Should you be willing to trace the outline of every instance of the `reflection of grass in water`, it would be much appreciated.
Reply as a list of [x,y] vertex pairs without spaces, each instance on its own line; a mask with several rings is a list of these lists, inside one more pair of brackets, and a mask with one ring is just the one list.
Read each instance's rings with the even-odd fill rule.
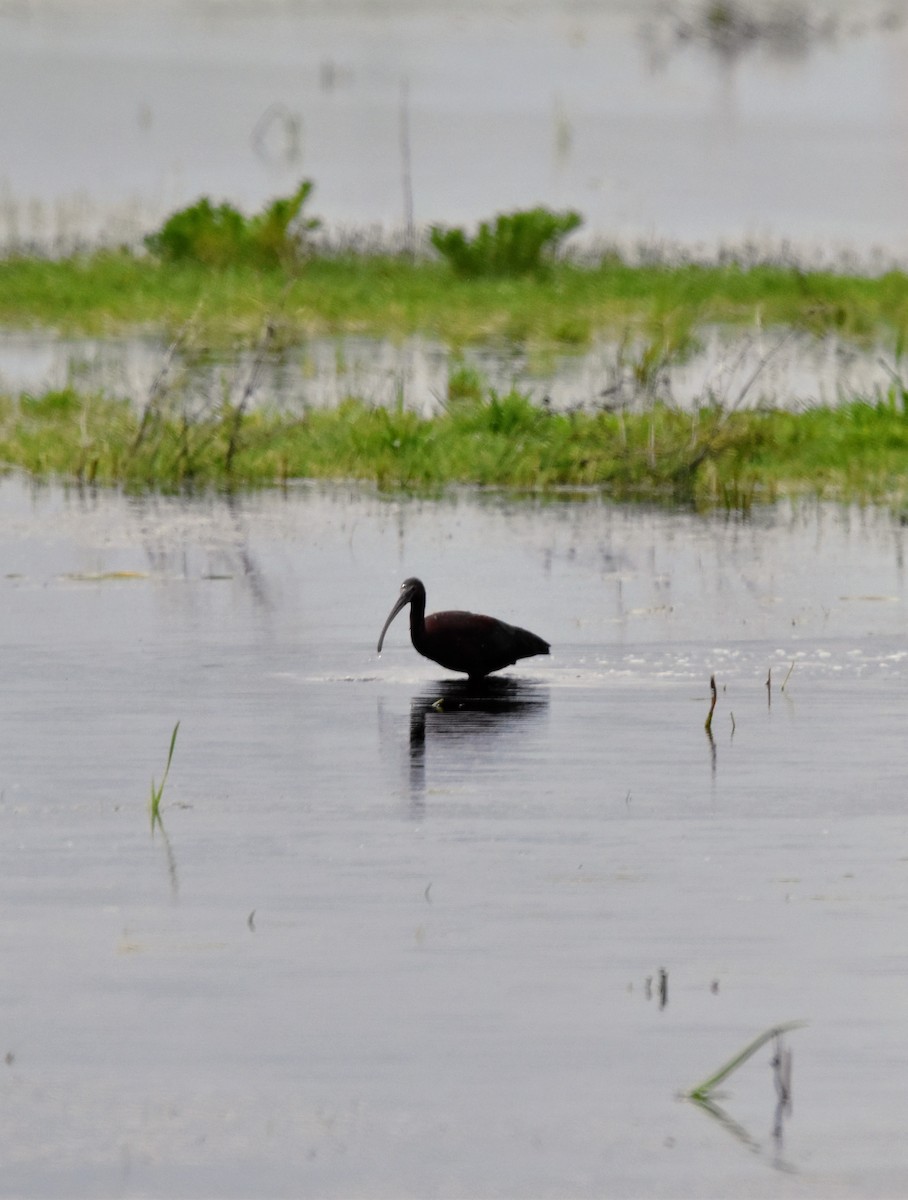
[[805,1022],[795,1021],[772,1027],[761,1034],[709,1077],[682,1095],[716,1120],[729,1132],[751,1150],[759,1151],[761,1147],[742,1125],[730,1117],[716,1101],[715,1089],[736,1070],[770,1040],[776,1040],[776,1049],[771,1064],[773,1069],[776,1098],[772,1134],[776,1152],[774,1165],[779,1169],[788,1171],[792,1169],[781,1157],[784,1119],[791,1114],[792,1086],[792,1054],[783,1047],[783,1037],[785,1033],[804,1026]]

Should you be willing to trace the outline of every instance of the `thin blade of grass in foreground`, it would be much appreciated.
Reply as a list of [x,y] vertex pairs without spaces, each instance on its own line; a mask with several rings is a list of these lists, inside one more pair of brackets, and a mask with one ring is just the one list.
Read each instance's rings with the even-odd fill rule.
[[717,701],[717,688],[714,675],[712,675],[710,681],[711,701],[709,711],[705,723],[705,728],[708,734],[711,734],[711,726],[713,715]]
[[160,785],[156,786],[154,778],[152,777],[150,803],[151,831],[153,836],[156,826],[160,826],[163,834],[163,823],[160,811],[160,804],[173,756],[180,722],[178,720],[173,729],[164,773]]
[[772,1027],[761,1034],[713,1074],[691,1089],[684,1093],[685,1097],[700,1102],[706,1102],[714,1089],[764,1045],[775,1037],[806,1025],[805,1021],[794,1021]]

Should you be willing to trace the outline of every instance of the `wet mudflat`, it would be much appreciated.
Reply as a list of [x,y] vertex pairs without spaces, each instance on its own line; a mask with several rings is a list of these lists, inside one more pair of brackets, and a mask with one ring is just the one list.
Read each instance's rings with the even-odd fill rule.
[[[392,500],[344,488],[308,488],[229,501],[135,500],[28,486],[9,478],[0,485],[5,684],[0,701],[1,1194],[31,1196],[125,1195],[512,1196],[614,1195],[881,1196],[898,1193],[908,1170],[903,1128],[908,976],[902,933],[908,900],[903,717],[908,676],[904,527],[891,514],[825,505],[780,506],[744,522],[583,502],[518,502],[466,493],[444,501]],[[481,697],[414,653],[399,617],[378,660],[375,639],[403,576],[425,579],[430,607],[468,607],[523,624],[552,640],[554,655],[516,668]],[[773,1138],[776,1103],[768,1046],[729,1079],[720,1102],[727,1125],[678,1097],[770,1025],[794,1019],[793,1109]],[[154,838],[147,803],[177,720],[182,724]],[[710,741],[703,730],[711,672],[720,691]]]

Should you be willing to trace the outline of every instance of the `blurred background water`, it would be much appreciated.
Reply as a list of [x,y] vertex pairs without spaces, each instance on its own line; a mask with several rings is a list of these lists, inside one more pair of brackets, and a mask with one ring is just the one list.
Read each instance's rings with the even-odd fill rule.
[[68,247],[82,239],[133,240],[203,193],[252,210],[306,176],[317,183],[311,208],[336,236],[394,239],[412,222],[471,223],[500,211],[540,204],[575,208],[585,217],[584,237],[634,250],[682,247],[689,253],[716,253],[730,246],[824,262],[849,257],[876,266],[908,255],[904,197],[908,183],[908,28],[903,0],[857,3],[796,0],[789,4],[649,3],[518,0],[448,3],[431,0],[314,0],[310,2],[182,0],[150,5],[134,0],[19,0],[0,9],[0,241]]

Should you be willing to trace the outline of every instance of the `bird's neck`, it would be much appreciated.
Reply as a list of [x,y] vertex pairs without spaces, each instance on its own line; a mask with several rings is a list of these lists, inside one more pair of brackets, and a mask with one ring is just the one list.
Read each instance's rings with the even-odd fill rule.
[[418,651],[424,642],[426,633],[425,622],[425,611],[426,603],[425,596],[416,595],[411,602],[409,615],[411,639],[413,645]]

